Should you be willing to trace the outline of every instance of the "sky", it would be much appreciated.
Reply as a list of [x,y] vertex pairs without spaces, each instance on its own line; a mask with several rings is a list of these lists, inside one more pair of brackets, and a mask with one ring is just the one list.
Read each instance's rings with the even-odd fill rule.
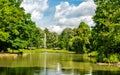
[[47,28],[51,31],[54,32],[61,33],[63,29],[68,28],[74,28],[79,26],[80,22],[85,21],[83,22],[87,23],[90,27],[95,25],[95,23],[93,21],[92,16],[96,15],[95,14],[96,5],[95,5],[93,0],[23,0],[22,5],[21,3],[21,8],[22,6],[25,10],[25,13],[31,13],[31,19],[36,23],[37,27],[40,27],[42,29]]

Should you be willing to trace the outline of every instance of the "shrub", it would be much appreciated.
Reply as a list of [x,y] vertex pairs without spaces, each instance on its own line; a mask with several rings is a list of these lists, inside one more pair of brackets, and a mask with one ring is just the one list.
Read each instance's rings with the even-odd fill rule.
[[113,55],[110,55],[109,59],[108,57],[109,62],[114,63],[115,62],[119,62],[119,58],[117,57],[120,55],[116,54],[111,54]]

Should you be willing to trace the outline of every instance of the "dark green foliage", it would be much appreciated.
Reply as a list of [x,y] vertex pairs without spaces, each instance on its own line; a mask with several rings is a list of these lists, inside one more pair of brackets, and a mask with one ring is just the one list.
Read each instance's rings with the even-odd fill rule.
[[68,50],[69,47],[68,44],[70,40],[74,35],[74,31],[70,28],[65,28],[62,32],[60,36],[59,37],[59,44],[60,48],[62,48],[63,50],[63,48]]
[[40,36],[43,34],[39,33],[43,31],[41,30],[40,30],[36,27],[34,22],[31,19],[31,18],[30,14],[25,14],[24,9],[20,7],[20,5],[22,1],[23,0],[0,0],[0,21],[1,19],[0,24],[0,51],[2,50],[6,51],[8,49],[6,48],[18,49],[22,48],[26,48],[30,46],[32,46],[36,47],[40,46],[41,41]]
[[[113,58],[117,56],[116,55],[111,56],[111,58],[109,58],[110,56],[110,55],[118,53],[120,53],[120,34],[119,36],[120,32],[120,12],[119,14],[120,10],[120,1],[116,0],[98,0],[96,1],[98,6],[97,7],[96,11],[96,15],[93,17],[94,21],[96,24],[94,28],[93,27],[92,37],[93,35],[92,42],[92,48],[93,50],[97,50],[99,53],[99,57],[103,57],[104,56],[104,58],[109,59],[111,59],[113,56]],[[102,53],[103,55],[101,55]],[[103,61],[103,58],[102,59]]]
[[77,53],[87,53],[89,51],[90,47],[90,43],[91,31],[88,25],[83,22],[81,22],[78,28],[73,28],[75,29],[68,28],[64,29],[60,36],[59,37],[59,46],[62,50],[64,48],[70,51],[75,51]]
[[83,41],[80,37],[76,36],[77,37],[73,37],[69,42],[69,50],[71,51],[75,51],[77,53],[85,53],[83,49],[83,44],[84,46]]
[[63,41],[59,41],[58,43],[58,47],[61,49],[64,49],[65,47],[65,43]]
[[[72,50],[76,52],[77,53],[87,53],[89,51],[90,47],[90,42],[91,32],[89,26],[83,22],[81,22],[78,28],[76,28],[72,31],[74,31],[74,36],[70,42],[70,50]],[[72,45],[71,46],[71,44],[72,44]],[[76,46],[75,47],[75,45],[76,45]],[[76,49],[76,50],[75,51],[75,49]]]

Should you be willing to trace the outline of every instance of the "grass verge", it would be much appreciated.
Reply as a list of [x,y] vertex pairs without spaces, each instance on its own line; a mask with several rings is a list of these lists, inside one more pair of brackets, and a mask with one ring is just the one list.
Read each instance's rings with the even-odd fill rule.
[[67,50],[60,50],[48,49],[37,49],[31,50],[25,49],[13,50],[9,49],[8,52],[11,53],[17,53],[21,52],[26,53],[40,53],[44,52],[57,53],[75,53]]

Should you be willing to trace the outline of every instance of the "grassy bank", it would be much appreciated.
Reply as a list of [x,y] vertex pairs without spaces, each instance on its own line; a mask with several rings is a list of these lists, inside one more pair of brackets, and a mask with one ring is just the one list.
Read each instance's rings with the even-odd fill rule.
[[37,49],[31,50],[25,49],[13,50],[9,49],[8,52],[11,53],[20,53],[18,52],[27,53],[40,53],[44,52],[57,53],[75,53],[67,50],[60,50],[48,49]]

